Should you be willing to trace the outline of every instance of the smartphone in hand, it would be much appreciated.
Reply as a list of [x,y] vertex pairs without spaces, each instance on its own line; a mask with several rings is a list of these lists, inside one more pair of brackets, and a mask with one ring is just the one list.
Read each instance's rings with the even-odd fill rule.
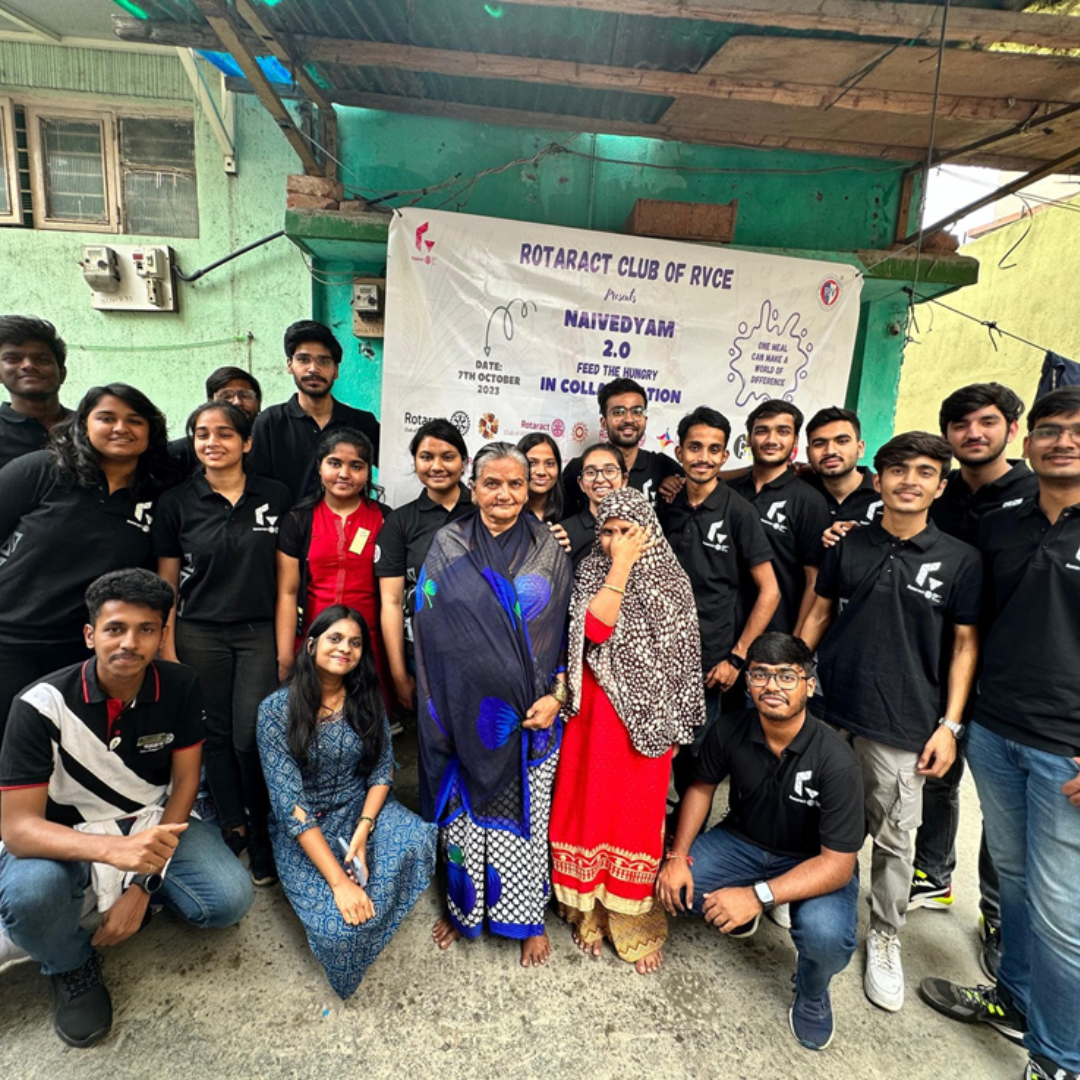
[[[352,861],[351,865],[356,883],[362,888],[367,887],[368,879],[363,863],[357,856]],[[343,838],[339,837],[337,841],[339,847],[343,858],[347,857],[349,845]]]

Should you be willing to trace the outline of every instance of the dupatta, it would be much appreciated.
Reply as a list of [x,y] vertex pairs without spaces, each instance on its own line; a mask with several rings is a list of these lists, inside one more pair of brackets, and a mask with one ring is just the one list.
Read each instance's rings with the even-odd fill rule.
[[444,527],[436,534],[416,584],[414,623],[421,763],[430,792],[435,792],[434,807],[425,807],[425,816],[444,826],[463,812],[483,827],[504,829],[531,839],[531,827],[526,770],[557,750],[561,737],[560,719],[548,730],[528,731],[521,726],[529,706],[546,693],[565,656],[565,627],[572,581],[572,562],[545,526],[523,510],[514,526],[496,537],[489,532],[477,511]]

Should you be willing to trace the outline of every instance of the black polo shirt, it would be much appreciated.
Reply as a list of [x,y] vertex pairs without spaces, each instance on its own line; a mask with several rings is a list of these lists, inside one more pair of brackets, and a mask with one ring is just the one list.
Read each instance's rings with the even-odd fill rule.
[[932,505],[929,517],[941,530],[967,543],[977,546],[980,520],[982,516],[1001,507],[1018,508],[1025,499],[1033,497],[1038,494],[1038,479],[1024,461],[1016,461],[1005,475],[983,485],[973,492],[964,479],[959,468],[948,473],[946,489]]
[[[0,468],[19,457],[38,450],[44,449],[49,440],[49,429],[34,417],[26,416],[14,410],[9,402],[5,402],[0,405]],[[63,418],[69,417],[72,413],[70,409],[62,408]]]
[[181,559],[181,573],[177,617],[219,623],[266,621],[274,618],[276,595],[275,565],[279,523],[293,503],[289,491],[282,483],[253,475],[246,476],[244,492],[235,505],[213,490],[202,472],[162,495],[156,506],[151,536],[156,557]]
[[338,427],[350,427],[366,435],[373,444],[375,465],[379,461],[380,424],[372,413],[349,406],[334,398],[331,418],[324,429],[304,412],[299,403],[298,395],[294,395],[288,401],[265,408],[255,419],[252,436],[252,449],[247,459],[250,472],[285,483],[295,502],[314,492],[316,484],[315,454],[318,441],[323,432]]
[[[794,631],[806,586],[805,566],[819,566],[824,554],[822,535],[832,522],[826,502],[819,492],[799,478],[790,467],[783,475],[756,490],[752,472],[729,482],[731,489],[744,498],[756,509],[773,553],[772,561],[781,594],[780,604],[766,629],[790,634]],[[753,595],[743,595],[743,605],[748,612],[753,605]]]
[[[628,486],[642,492],[655,507],[657,503],[659,485],[670,476],[682,476],[682,470],[677,461],[665,454],[639,449],[633,466],[628,475]],[[579,483],[582,467],[581,457],[576,457],[565,466],[562,476],[564,503],[564,513],[569,516],[588,508],[588,501]]]
[[172,775],[172,753],[200,744],[204,739],[204,721],[201,689],[195,672],[180,664],[156,661],[148,665],[140,691],[126,709],[120,701],[108,698],[96,682],[96,657],[53,673],[19,693],[11,708],[0,755],[0,790],[48,785],[47,820],[70,826],[86,821],[115,820],[137,814],[143,807],[165,800]]
[[182,476],[188,477],[197,469],[201,467],[196,457],[191,440],[186,435],[172,440],[168,444],[168,451],[170,456],[177,465]]
[[860,485],[841,502],[837,500],[824,484],[820,475],[814,474],[805,477],[805,481],[823,496],[833,521],[856,521],[864,523],[880,518],[883,506],[880,495],[874,487],[872,472],[865,467],[859,465],[858,470],[862,478]]
[[720,826],[736,836],[774,855],[803,859],[819,855],[822,847],[841,853],[859,852],[866,836],[863,784],[860,766],[846,740],[808,713],[800,731],[778,758],[769,747],[756,709],[724,714],[707,733],[695,763],[695,780],[714,786],[730,776],[729,811]]
[[586,508],[571,516],[563,519],[560,523],[567,533],[571,546],[570,554],[575,569],[592,550],[596,537],[596,521],[590,509]]
[[986,642],[974,719],[1003,737],[1054,754],[1080,757],[1080,504],[1069,507],[1052,526],[1034,497],[1015,510],[1003,509],[986,515],[981,522],[979,540],[992,590],[995,617]]
[[707,671],[728,656],[739,635],[736,609],[741,584],[749,575],[749,568],[773,560],[772,550],[759,519],[758,512],[721,480],[711,494],[697,507],[690,507],[685,486],[670,504],[660,501],[658,512],[663,530],[692,585],[701,635],[703,669]]
[[842,542],[827,550],[816,583],[817,594],[839,602],[837,614],[818,649],[818,674],[824,697],[824,719],[857,735],[907,751],[920,752],[942,716],[947,697],[947,678],[951,655],[949,625],[977,625],[981,611],[982,567],[978,550],[940,531],[933,523],[910,540],[899,540],[875,522],[850,532]]
[[475,509],[468,489],[461,484],[458,502],[450,511],[432,500],[425,489],[418,498],[390,512],[379,534],[375,551],[374,572],[378,578],[405,577],[404,606],[406,643],[412,643],[412,618],[415,587],[420,572],[436,532],[445,525],[464,517]]
[[136,499],[128,487],[110,494],[104,477],[92,488],[79,487],[70,476],[57,477],[49,451],[37,451],[13,461],[0,472],[0,644],[45,644],[81,641],[86,618],[84,595],[87,586],[100,575],[112,570],[153,565],[150,534],[153,501]]

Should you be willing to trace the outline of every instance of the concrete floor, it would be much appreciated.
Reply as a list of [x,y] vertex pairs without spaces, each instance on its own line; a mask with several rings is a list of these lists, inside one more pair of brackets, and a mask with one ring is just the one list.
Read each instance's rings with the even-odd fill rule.
[[[726,1080],[1020,1080],[1027,1055],[996,1033],[947,1022],[917,999],[917,982],[930,973],[978,982],[976,872],[979,817],[974,787],[965,779],[956,902],[949,913],[913,912],[902,939],[908,1001],[900,1014],[886,1014],[868,1003],[862,992],[862,955],[832,983],[838,1034],[824,1054],[803,1050],[790,1034],[787,1017],[795,952],[787,934],[766,920],[752,940],[728,941],[700,922],[681,921],[671,929],[661,972],[644,979],[610,953],[595,962],[579,954],[561,920],[547,916],[554,954],[546,970],[522,970],[515,942],[487,938],[440,954],[430,940],[430,926],[440,912],[435,888],[429,888],[348,1004],[333,995],[280,888],[262,890],[241,927],[202,935],[163,913],[133,939],[106,955],[104,969],[115,1004],[114,1028],[106,1041],[89,1050],[70,1050],[52,1033],[49,983],[28,963],[0,975],[0,1077],[103,1080],[369,1076],[445,1080],[518,1077],[719,1078]],[[414,805],[415,742],[399,739],[399,797]],[[866,904],[860,911],[860,940],[865,932]]]

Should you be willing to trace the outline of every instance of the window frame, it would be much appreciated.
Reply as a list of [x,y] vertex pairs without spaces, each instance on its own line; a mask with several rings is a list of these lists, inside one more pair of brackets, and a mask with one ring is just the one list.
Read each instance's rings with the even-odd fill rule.
[[6,213],[0,210],[0,225],[22,225],[22,214],[17,141],[15,122],[14,103],[10,97],[0,95],[0,168],[5,174],[11,209]]
[[[127,233],[123,197],[120,128],[121,120],[166,119],[190,123],[192,128],[193,162],[191,173],[196,193],[195,215],[197,235],[182,239],[197,239],[202,226],[199,217],[198,188],[199,176],[195,118],[192,109],[147,106],[140,104],[96,108],[64,101],[27,101],[24,105],[30,161],[31,196],[33,207],[34,229],[139,236],[161,236],[166,239],[173,234]],[[109,222],[84,222],[48,216],[47,182],[45,172],[45,155],[41,131],[41,120],[93,121],[101,124],[106,207]],[[22,223],[20,215],[11,219],[13,223]],[[8,223],[5,215],[0,223]]]

